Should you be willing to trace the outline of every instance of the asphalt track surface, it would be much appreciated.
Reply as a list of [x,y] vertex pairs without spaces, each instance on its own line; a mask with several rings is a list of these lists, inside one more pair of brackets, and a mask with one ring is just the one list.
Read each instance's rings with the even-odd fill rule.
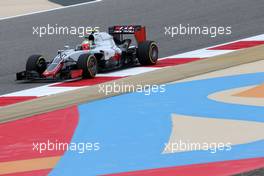
[[[148,38],[158,42],[160,49],[160,56],[162,57],[174,54],[181,53],[222,43],[239,39],[263,33],[264,27],[263,9],[264,5],[261,1],[255,0],[251,1],[243,0],[225,0],[221,1],[215,0],[188,0],[184,1],[180,0],[151,0],[137,0],[133,1],[125,0],[104,0],[100,2],[59,10],[4,20],[0,21],[0,94],[4,94],[45,84],[46,83],[17,83],[14,81],[16,72],[24,69],[27,57],[32,54],[38,53],[43,54],[48,58],[52,58],[56,53],[58,49],[62,49],[65,43],[74,46],[82,40],[76,36],[65,36],[61,35],[45,36],[41,38],[33,34],[32,26],[45,26],[48,24],[62,26],[99,26],[102,31],[107,29],[108,26],[116,24],[142,24],[148,26]],[[221,36],[214,38],[208,36],[196,35],[182,36],[173,38],[164,35],[164,26],[177,26],[180,24],[189,24],[193,26],[232,26],[232,35],[225,36]]]
[[94,0],[48,0],[51,2],[59,4],[65,6],[74,5],[75,4],[89,2]]
[[234,175],[235,176],[263,176],[264,174],[264,168],[260,168],[262,169],[259,169],[252,171],[240,174]]

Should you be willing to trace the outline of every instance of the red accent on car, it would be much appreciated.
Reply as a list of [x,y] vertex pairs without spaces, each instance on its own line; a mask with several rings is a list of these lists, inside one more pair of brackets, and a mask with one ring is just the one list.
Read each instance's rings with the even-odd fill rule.
[[113,55],[113,60],[116,61],[120,60],[121,58],[121,54],[117,53],[115,53],[114,57]]
[[82,45],[82,50],[89,50],[90,49],[90,45],[87,43],[83,44]]
[[81,69],[77,69],[79,70],[71,70],[70,73],[72,79],[77,78],[82,76],[83,70]]
[[60,71],[63,66],[63,62],[61,62],[53,69],[54,70],[48,71],[47,70],[42,73],[43,76],[47,78],[50,77],[55,78],[57,73]]
[[123,27],[120,26],[115,26],[115,30],[114,28],[115,32],[121,32],[121,28]]
[[138,43],[140,43],[146,41],[146,31],[145,26],[144,26],[139,29],[140,30],[135,31],[135,37]]

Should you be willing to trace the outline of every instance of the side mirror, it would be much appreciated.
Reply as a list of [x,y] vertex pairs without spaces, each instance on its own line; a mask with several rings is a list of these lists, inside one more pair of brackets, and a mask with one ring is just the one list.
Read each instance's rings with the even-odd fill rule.
[[82,50],[82,46],[80,45],[76,45],[75,51]]
[[65,50],[58,50],[58,54],[60,54]]

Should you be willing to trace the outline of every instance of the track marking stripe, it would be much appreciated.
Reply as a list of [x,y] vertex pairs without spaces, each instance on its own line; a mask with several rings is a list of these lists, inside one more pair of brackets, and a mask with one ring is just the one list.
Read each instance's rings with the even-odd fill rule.
[[92,79],[85,79],[78,81],[73,81],[65,82],[53,85],[50,87],[75,87],[90,86],[95,85],[97,84],[106,82],[111,81],[118,79],[125,78],[123,77],[113,77],[107,76],[109,77],[96,77]]
[[2,96],[4,97],[0,97],[0,107],[3,106],[14,104],[25,101],[31,100],[39,97],[35,96],[12,96],[14,97],[6,96],[8,97]]
[[181,175],[188,176],[222,176],[231,175],[239,173],[246,171],[253,170],[259,168],[264,167],[264,158],[255,158],[251,159],[238,160],[230,161],[216,162],[212,163],[200,164],[181,166],[171,167],[165,168],[153,169],[138,171],[113,174],[109,174],[104,176],[143,176],[141,175],[148,176],[158,176],[162,175],[171,176]]
[[8,20],[9,19],[21,17],[26,16],[37,14],[49,12],[54,11],[61,10],[69,8],[76,7],[80,6],[94,3],[100,2],[103,0],[96,0],[92,1],[83,3],[76,4],[62,7],[55,8],[47,10],[38,11],[36,12],[28,13],[20,15],[18,15],[7,17],[0,18],[0,21],[4,20]]
[[[228,53],[232,52],[240,48],[251,47],[257,45],[264,44],[264,34],[259,35],[231,42],[214,46],[196,50],[163,58],[160,59],[160,64],[155,66],[141,67],[137,67],[124,70],[101,74],[97,75],[99,79],[103,80],[102,82],[98,81],[99,85],[99,83],[105,82],[103,77],[112,77],[108,79],[114,79],[114,77],[120,78],[128,76],[140,74],[174,65],[186,63],[200,59],[211,57]],[[12,93],[0,96],[1,97],[35,96],[38,97],[51,95],[78,89],[85,86],[95,85],[97,82],[91,81],[92,80],[86,81],[77,81],[74,83],[57,83],[43,86]],[[6,102],[5,105],[9,105]],[[9,101],[12,102],[12,100]],[[74,5],[77,6],[79,5]],[[1,102],[0,105],[1,107]]]
[[257,46],[263,44],[264,44],[264,41],[240,41],[236,42],[229,44],[219,46],[210,48],[207,50],[235,50],[247,48]]
[[44,157],[59,156],[64,154],[67,149],[63,148],[59,148],[53,145],[54,150],[43,150],[40,154],[40,151],[36,149],[33,143],[41,145],[40,143],[44,143],[48,145],[47,143],[51,143],[55,144],[62,143],[70,143],[72,137],[77,126],[79,118],[79,114],[77,106],[70,107],[42,114],[31,116],[31,118],[27,118],[0,124],[1,133],[0,136],[0,164],[3,162],[7,162],[17,160],[24,160],[37,158]]
[[235,96],[241,97],[254,98],[264,98],[264,84],[260,84],[262,85],[259,85],[255,87],[239,93],[234,95]]
[[5,176],[45,176],[49,174],[49,172],[53,169],[45,169],[43,170],[38,170],[23,172],[16,173],[10,174],[5,174]]
[[23,172],[38,170],[46,169],[50,169],[54,167],[57,163],[59,161],[60,157],[56,156],[54,157],[49,157],[33,159],[26,160],[22,160],[6,162],[1,162],[0,165],[0,174],[7,174]]

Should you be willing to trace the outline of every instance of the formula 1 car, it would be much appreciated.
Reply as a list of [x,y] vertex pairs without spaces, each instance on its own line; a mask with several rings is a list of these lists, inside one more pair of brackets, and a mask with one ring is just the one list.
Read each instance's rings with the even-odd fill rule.
[[[157,63],[158,57],[158,45],[153,41],[146,40],[146,30],[144,26],[136,25],[131,25],[129,26],[115,26],[109,27],[108,33],[104,32],[93,32],[79,45],[77,45],[75,49],[70,49],[67,45],[65,50],[59,50],[57,56],[49,62],[46,61],[42,55],[33,55],[28,58],[25,71],[19,72],[16,75],[17,80],[53,79],[72,79],[80,77],[81,78],[94,78],[98,72],[103,72],[118,69],[130,67],[137,65],[153,65]],[[124,39],[125,34],[134,34],[136,46],[131,45],[132,40],[128,38]]]

